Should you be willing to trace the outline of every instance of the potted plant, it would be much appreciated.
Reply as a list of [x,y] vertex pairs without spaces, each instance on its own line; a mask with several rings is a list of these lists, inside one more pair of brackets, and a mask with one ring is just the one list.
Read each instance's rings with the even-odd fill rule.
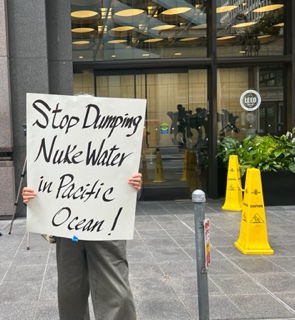
[[[295,186],[295,127],[291,132],[287,132],[285,135],[279,136],[268,135],[264,136],[247,137],[241,142],[230,137],[226,137],[220,142],[218,155],[219,165],[222,168],[227,168],[229,157],[231,155],[237,155],[239,160],[239,164],[241,172],[242,182],[247,168],[256,168],[260,169],[262,182],[265,205],[295,205],[295,198],[294,194]],[[224,189],[225,192],[226,181],[225,180]],[[222,182],[219,188],[223,188]],[[220,176],[221,181],[224,180]]]

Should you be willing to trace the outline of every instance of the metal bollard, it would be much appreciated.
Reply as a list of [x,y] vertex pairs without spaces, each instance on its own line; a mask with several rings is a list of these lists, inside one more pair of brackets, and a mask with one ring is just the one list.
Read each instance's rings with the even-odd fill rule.
[[206,266],[205,257],[205,250],[204,227],[204,222],[205,218],[204,209],[204,203],[206,200],[205,193],[201,190],[195,190],[192,194],[192,201],[194,204],[194,210],[195,232],[196,256],[197,279],[198,289],[198,298],[199,316],[199,320],[205,320],[209,319],[209,306],[208,283],[207,270]]

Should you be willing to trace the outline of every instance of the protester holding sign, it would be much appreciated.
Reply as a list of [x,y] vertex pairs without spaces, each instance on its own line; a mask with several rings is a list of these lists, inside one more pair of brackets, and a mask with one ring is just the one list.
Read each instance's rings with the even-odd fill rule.
[[89,320],[88,301],[90,292],[93,303],[95,318],[103,320],[136,320],[136,314],[128,277],[128,264],[126,256],[126,240],[133,239],[136,202],[136,193],[141,187],[141,173],[132,174],[138,170],[140,160],[146,101],[142,99],[126,99],[27,93],[27,182],[29,186],[23,189],[23,201],[27,204],[27,232],[46,234],[56,237],[56,249],[58,280],[58,299],[60,320]]
[[[88,299],[91,291],[91,296],[96,319],[113,320],[136,320],[136,313],[133,298],[128,279],[128,263],[126,255],[126,240],[108,241],[89,241],[85,240],[73,241],[72,239],[57,237],[56,246],[57,244],[56,252],[58,276],[58,300],[60,320],[85,320],[89,319]],[[141,188],[142,178],[140,173],[136,173],[127,180],[129,184],[139,191]],[[38,195],[31,187],[25,187],[22,192],[23,202],[27,203]]]

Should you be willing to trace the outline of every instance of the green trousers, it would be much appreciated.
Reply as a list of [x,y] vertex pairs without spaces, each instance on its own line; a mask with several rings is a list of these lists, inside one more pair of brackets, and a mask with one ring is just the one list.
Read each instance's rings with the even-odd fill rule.
[[82,241],[74,242],[70,239],[61,238],[57,238],[56,246],[58,278],[58,301],[60,320],[89,320],[88,297],[91,296],[95,317],[96,320],[136,320],[136,313],[133,298],[128,279],[128,263],[126,257],[126,241]]

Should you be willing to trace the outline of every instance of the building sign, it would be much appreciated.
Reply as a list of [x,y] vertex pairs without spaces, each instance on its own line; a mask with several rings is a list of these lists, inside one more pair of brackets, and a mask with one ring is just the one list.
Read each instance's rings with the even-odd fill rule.
[[27,231],[79,240],[109,240],[132,239],[133,237],[137,191],[128,182],[128,178],[139,169],[146,100],[137,99],[100,98],[89,96],[75,96],[40,94],[29,93],[27,97],[27,176],[28,186],[32,187],[37,193],[36,197],[27,204]]
[[253,111],[259,108],[259,107],[261,103],[261,97],[259,93],[257,91],[253,90],[247,90],[241,95],[240,100],[240,104],[243,109],[247,111]]

